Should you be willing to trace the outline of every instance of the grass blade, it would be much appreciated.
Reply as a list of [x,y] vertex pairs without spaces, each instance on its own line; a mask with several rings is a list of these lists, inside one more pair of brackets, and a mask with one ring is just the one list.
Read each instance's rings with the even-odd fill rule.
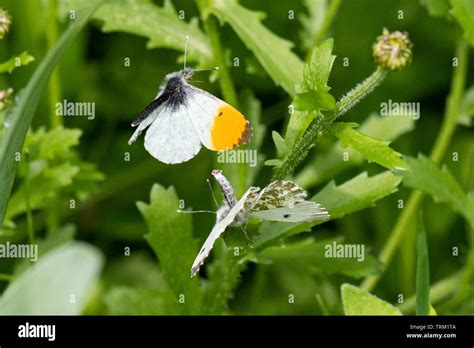
[[429,315],[430,311],[430,305],[429,294],[430,288],[428,251],[426,235],[421,213],[420,214],[417,237],[417,263],[416,286],[416,315]]
[[48,53],[35,72],[22,93],[19,101],[12,111],[11,119],[12,121],[11,125],[5,129],[5,133],[0,145],[0,224],[3,223],[7,207],[7,203],[10,195],[15,175],[16,169],[15,157],[21,152],[24,140],[31,123],[40,99],[42,92],[61,56],[74,38],[86,24],[91,16],[103,1],[96,1],[93,6],[88,7],[78,13],[74,21],[63,34],[56,44]]

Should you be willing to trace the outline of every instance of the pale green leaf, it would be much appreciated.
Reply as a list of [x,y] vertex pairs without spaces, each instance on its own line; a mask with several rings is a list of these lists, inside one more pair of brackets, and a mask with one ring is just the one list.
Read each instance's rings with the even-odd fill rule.
[[25,51],[20,54],[20,55],[13,57],[6,61],[2,63],[0,63],[0,73],[7,72],[11,73],[14,69],[19,67],[22,66],[28,65],[30,62],[34,61],[34,57],[29,54]]
[[405,158],[411,170],[402,173],[404,185],[424,192],[432,196],[435,201],[449,204],[452,209],[462,215],[468,221],[472,228],[474,228],[474,195],[467,195],[446,167],[439,169],[434,163],[424,156],[420,155],[418,158],[409,157]]
[[362,173],[350,180],[338,186],[332,181],[310,200],[312,200],[320,203],[328,209],[331,215],[331,219],[340,218],[350,213],[364,209],[371,206],[377,201],[397,191],[397,187],[401,181],[400,177],[388,171],[369,177],[366,172]]
[[45,131],[44,127],[40,128],[33,133],[29,134],[25,140],[25,150],[29,153],[30,159],[54,159],[54,158],[67,155],[71,148],[79,144],[79,139],[82,133],[81,129],[74,129],[64,128],[63,126],[59,126],[51,130]]
[[[145,37],[149,39],[147,47],[152,48],[164,47],[183,51],[186,36],[189,36],[187,56],[188,61],[198,61],[202,63],[209,63],[213,58],[212,52],[209,41],[205,35],[203,34],[195,20],[188,22],[179,18],[178,14],[170,0],[165,0],[162,8],[149,0],[115,0],[106,2],[92,17],[103,22],[102,30],[105,32],[124,32]],[[62,13],[68,13],[70,9],[80,8],[85,2],[81,0],[67,0],[60,2]]]
[[276,246],[269,247],[257,253],[257,257],[265,263],[270,262],[276,264],[288,265],[300,269],[316,270],[331,274],[333,273],[346,275],[355,278],[360,278],[368,275],[377,273],[380,269],[380,265],[376,258],[372,255],[364,248],[364,252],[359,255],[355,254],[350,257],[346,255],[343,257],[337,257],[337,248],[344,247],[344,241],[340,238],[318,241],[311,239],[291,244],[284,247]]
[[[198,246],[192,232],[192,222],[190,214],[178,213],[179,203],[175,190],[171,187],[167,189],[155,183],[151,189],[149,205],[139,201],[138,207],[147,223],[149,232],[145,237],[159,261],[163,275],[174,294],[174,303],[178,313],[186,314],[199,313],[202,300],[202,293],[199,284],[199,277],[190,278],[191,266],[198,251]],[[180,295],[184,295],[186,300],[182,305],[178,301]]]
[[302,30],[300,33],[301,40],[304,47],[309,50],[313,47],[314,41],[322,26],[324,21],[325,16],[327,12],[328,2],[327,0],[304,0],[303,2],[306,8],[307,8],[308,14],[303,14],[298,17],[302,25]]
[[[332,181],[310,200],[321,203],[329,212],[332,219],[337,219],[354,212],[373,206],[375,202],[396,191],[398,186],[401,181],[401,177],[387,171],[371,177],[368,177],[366,172],[362,173],[337,187]],[[265,222],[260,225],[258,234],[253,241],[256,247],[282,237],[308,231],[314,226],[323,223],[320,221],[310,223],[295,223],[273,222]]]
[[294,99],[293,104],[295,110],[304,111],[325,110],[329,110],[334,111],[336,107],[336,102],[334,97],[328,93],[317,91],[307,91],[309,92],[300,93],[296,95]]
[[328,130],[332,134],[340,140],[343,147],[350,147],[354,149],[364,156],[368,161],[377,163],[388,169],[394,170],[397,169],[407,169],[407,165],[401,158],[401,154],[390,148],[385,141],[378,140],[364,134],[354,129],[355,124],[338,122],[331,125]]
[[332,67],[336,56],[332,54],[334,40],[331,38],[326,40],[318,46],[313,49],[309,61],[304,65],[303,80],[303,89],[324,92],[328,92],[330,88],[327,84]]
[[376,315],[380,316],[389,315],[402,315],[400,311],[389,303],[375,296],[364,290],[352,285],[346,283],[341,286],[341,293],[344,311],[345,315]]
[[468,42],[472,45],[474,45],[474,1],[470,0],[449,0],[452,7],[451,13],[455,18],[458,22],[464,31],[464,36]]
[[[319,153],[315,155],[313,160],[296,176],[295,181],[301,186],[307,188],[314,186],[334,177],[338,174],[352,167],[360,165],[365,162],[364,157],[359,153],[351,148],[343,149],[339,141],[332,146],[330,150],[323,154]],[[395,140],[402,135],[414,129],[414,119],[411,117],[382,117],[375,114],[371,114],[360,127],[359,131],[373,138],[379,139],[383,141],[391,141]]]
[[272,167],[276,166],[280,166],[282,162],[281,160],[277,159],[268,159],[270,160],[266,160],[264,163],[265,166],[272,166]]
[[313,49],[310,58],[304,65],[303,80],[296,90],[297,94],[294,99],[293,104],[295,110],[292,110],[291,116],[285,134],[285,139],[288,149],[292,149],[297,140],[301,138],[311,122],[316,117],[321,117],[320,110],[335,110],[335,101],[334,97],[327,93],[330,89],[327,85],[327,83],[335,57],[332,53],[333,39],[328,39]]
[[272,131],[272,138],[274,142],[278,158],[283,158],[286,154],[288,149],[285,141],[281,135],[276,131]]
[[[79,315],[86,304],[89,295],[94,284],[97,280],[103,264],[103,256],[97,248],[81,242],[71,242],[52,250],[44,255],[40,255],[38,261],[32,265],[10,284],[0,300],[0,315]],[[70,301],[73,294],[75,301]]]
[[289,94],[293,96],[295,92],[295,85],[301,82],[303,74],[303,64],[296,54],[291,51],[293,45],[290,41],[280,38],[274,34],[262,24],[262,13],[251,11],[239,4],[237,0],[213,0],[207,1],[207,11],[217,16],[220,20],[228,23],[237,34],[245,45],[251,50],[265,70],[276,84],[280,86]]
[[474,116],[474,86],[472,86],[465,91],[461,105],[461,109],[459,114],[458,123],[468,127],[472,125]]

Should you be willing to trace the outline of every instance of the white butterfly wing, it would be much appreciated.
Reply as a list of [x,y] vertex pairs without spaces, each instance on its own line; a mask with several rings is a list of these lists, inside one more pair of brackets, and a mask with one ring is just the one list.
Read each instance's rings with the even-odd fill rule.
[[221,219],[217,221],[208,237],[204,243],[197,256],[192,266],[191,271],[191,277],[195,276],[198,272],[201,265],[202,265],[212,249],[215,242],[221,235],[229,225],[231,225],[234,220],[239,213],[243,208],[244,204],[247,199],[248,195],[256,189],[251,186],[245,193],[239,201],[231,208],[226,216]]
[[145,129],[149,126],[158,118],[160,114],[164,109],[164,105],[162,104],[149,114],[144,120],[139,123],[137,128],[130,139],[129,138],[128,144],[130,145],[134,142],[135,142],[138,137],[142,132]]
[[[144,142],[145,148],[151,155],[160,161],[169,164],[181,163],[187,161],[197,155],[201,147],[201,142],[198,134],[194,127],[190,117],[190,111],[184,103],[173,109],[167,105],[161,112],[158,117],[153,120],[151,125],[146,133]],[[149,117],[142,122],[142,123],[147,121]]]
[[330,216],[326,209],[318,203],[310,201],[304,201],[298,203],[291,207],[292,206],[268,209],[269,210],[252,211],[249,215],[250,217],[262,220],[288,222],[308,222],[328,219]]
[[252,137],[252,130],[249,122],[239,111],[220,99],[205,91],[188,84],[186,87],[187,105],[190,112],[190,118],[196,130],[203,145],[209,149],[216,151],[221,151],[231,149],[237,146],[248,142]]

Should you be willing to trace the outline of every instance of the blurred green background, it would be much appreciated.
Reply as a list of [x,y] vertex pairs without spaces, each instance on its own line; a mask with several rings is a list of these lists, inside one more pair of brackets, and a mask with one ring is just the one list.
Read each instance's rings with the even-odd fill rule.
[[[120,32],[101,33],[101,21],[93,20],[77,37],[61,59],[56,75],[60,100],[95,102],[96,119],[65,117],[61,119],[65,127],[83,131],[74,156],[92,164],[103,174],[102,180],[84,180],[86,187],[63,187],[60,194],[46,206],[34,211],[32,215],[36,239],[60,244],[69,239],[84,241],[98,247],[105,257],[105,266],[81,312],[89,314],[160,314],[161,301],[152,294],[165,286],[156,258],[144,237],[148,228],[136,205],[137,201],[148,202],[150,189],[154,183],[175,188],[178,196],[195,209],[215,209],[206,181],[215,165],[215,153],[205,150],[189,162],[171,166],[156,161],[144,150],[142,137],[130,147],[127,142],[132,133],[131,122],[154,97],[165,74],[181,69],[182,52],[165,48],[147,49],[147,38]],[[344,0],[324,37],[334,37],[333,54],[337,55],[328,84],[337,99],[375,70],[371,46],[384,27],[408,32],[414,45],[412,65],[400,72],[390,74],[384,83],[345,115],[344,121],[363,122],[370,114],[380,112],[380,103],[388,100],[420,102],[421,115],[413,130],[399,137],[391,146],[405,155],[429,154],[441,124],[450,83],[455,42],[462,30],[450,19],[430,16],[425,6],[414,0]],[[360,283],[342,275],[304,272],[288,263],[264,266],[248,263],[229,303],[229,314],[342,314],[339,286],[344,282]],[[35,0],[1,0],[1,7],[9,11],[12,19],[11,31],[0,43],[0,61],[26,50],[36,59],[32,63],[0,76],[0,89],[12,87],[16,93],[24,87],[51,45],[47,37],[55,27],[60,35],[66,26],[60,0],[55,15],[50,14],[51,2]],[[230,26],[226,24],[218,29],[229,63],[234,56],[240,59],[240,67],[228,66],[237,91],[251,90],[261,106],[261,121],[266,127],[261,151],[267,159],[276,157],[270,130],[282,131],[286,124],[291,98],[275,84]],[[442,281],[464,267],[469,251],[469,227],[464,220],[446,206],[426,197],[423,206],[429,248],[431,284]],[[314,238],[344,236],[347,243],[364,243],[377,256],[401,211],[396,208],[399,199],[406,200],[411,190],[399,184],[399,190],[369,208],[323,225],[313,232]],[[303,59],[309,51],[302,43],[303,32],[300,17],[309,13],[305,1],[241,0],[241,6],[267,13],[262,23],[276,34],[293,42],[295,53]],[[400,293],[407,299],[415,293],[415,240],[405,240],[373,293],[397,306]],[[443,161],[466,192],[474,190],[474,139],[472,129],[459,125],[447,153],[457,152],[461,161],[455,162],[447,159]],[[52,111],[51,89],[47,89],[43,95],[31,128],[51,128]],[[439,314],[474,314],[474,300],[453,302],[446,296],[434,305]],[[14,217],[15,227],[11,233],[0,236],[0,241],[26,242],[28,233],[26,213]],[[192,215],[194,236],[202,242],[212,228],[214,217],[206,214]],[[377,165],[365,163],[361,166],[351,168],[332,178],[339,184],[366,170],[371,175],[381,171]],[[201,16],[194,1],[172,0],[175,9],[185,11],[185,21]],[[21,273],[21,261],[1,260],[0,273],[9,274]],[[196,85],[222,98],[218,82],[202,74],[204,82]],[[271,169],[263,166],[254,183],[262,187],[270,181]],[[328,148],[335,140],[325,137],[309,157]],[[305,187],[311,196],[323,188],[326,182]],[[79,198],[76,209],[68,209],[72,195]],[[472,84],[472,64],[469,68],[467,87]],[[459,257],[452,257],[452,246],[459,247]],[[296,303],[289,303],[287,294],[295,294]],[[124,256],[125,247],[131,247],[131,256]],[[130,58],[130,67],[123,66],[125,57]],[[0,289],[6,289],[8,281],[0,282]],[[295,19],[288,19],[289,11],[294,11]],[[130,152],[130,161],[123,160],[126,152]],[[349,66],[343,66],[343,58],[348,58]],[[180,249],[173,251],[180,258]],[[155,1],[160,8],[164,2]]]

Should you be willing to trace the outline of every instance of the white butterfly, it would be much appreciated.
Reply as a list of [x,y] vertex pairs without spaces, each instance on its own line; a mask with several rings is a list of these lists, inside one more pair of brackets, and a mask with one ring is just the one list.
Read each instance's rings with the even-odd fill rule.
[[205,91],[193,86],[188,82],[196,71],[218,69],[194,69],[187,67],[185,59],[184,69],[167,75],[155,99],[149,104],[145,108],[131,125],[137,128],[127,144],[131,145],[145,129],[147,129],[144,142],[145,148],[151,155],[160,161],[169,164],[181,163],[187,161],[197,155],[203,145],[210,150],[221,151],[230,149],[250,141],[252,137],[252,129],[248,120],[237,110],[225,102]]
[[216,240],[218,239],[228,226],[236,226],[241,225],[246,222],[249,218],[255,218],[261,220],[291,222],[305,222],[321,220],[327,220],[330,216],[328,211],[318,203],[305,200],[307,193],[300,187],[293,182],[280,180],[272,182],[262,190],[257,187],[250,187],[238,201],[236,200],[232,186],[220,170],[213,170],[212,174],[218,182],[224,197],[224,204],[218,209],[216,223],[199,252],[191,268],[191,277],[195,276],[209,254]]

